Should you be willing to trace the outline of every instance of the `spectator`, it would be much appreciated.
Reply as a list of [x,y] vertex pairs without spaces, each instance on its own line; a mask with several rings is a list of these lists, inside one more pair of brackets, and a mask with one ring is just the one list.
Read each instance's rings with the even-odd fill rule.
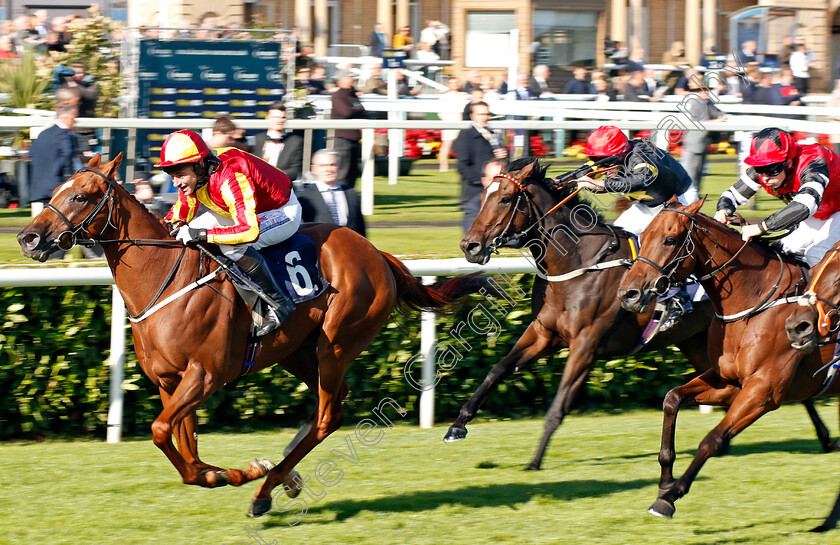
[[463,87],[463,91],[467,93],[471,93],[474,88],[482,88],[482,80],[481,73],[477,70],[470,70],[467,74],[467,80]]
[[779,90],[785,105],[801,105],[800,95],[798,90],[794,83],[794,78],[791,69],[784,69],[780,71],[778,78]]
[[483,102],[478,102],[472,105],[471,115],[472,127],[461,131],[453,145],[454,150],[457,155],[457,166],[461,179],[462,188],[461,195],[461,209],[463,213],[462,226],[467,231],[480,210],[480,198],[483,188],[481,181],[484,165],[492,159],[507,159],[507,150],[502,147],[498,136],[486,127],[490,117],[489,106]]
[[678,66],[688,64],[685,54],[685,49],[682,41],[673,41],[670,49],[663,54],[662,63],[667,65]]
[[564,94],[594,94],[595,91],[591,84],[586,80],[587,72],[587,68],[580,66],[575,68],[573,72],[574,78],[565,84],[563,91]]
[[638,71],[641,72],[644,70],[644,66],[645,62],[644,60],[645,52],[644,48],[639,47],[634,49],[630,57],[627,62],[626,69],[625,67],[626,72],[630,73]]
[[208,147],[212,149],[235,147],[235,138],[236,126],[232,119],[227,115],[223,115],[216,118],[212,128],[212,136],[207,142]]
[[56,123],[42,131],[33,143],[30,152],[32,173],[29,198],[32,209],[32,217],[37,216],[51,198],[53,191],[83,166],[79,152],[78,136],[73,130],[78,112],[77,106],[73,104],[59,104],[56,108]]
[[[524,73],[517,74],[516,87],[508,93],[508,97],[512,97],[516,100],[529,100],[537,98],[528,87],[529,80],[529,76]],[[515,119],[522,119],[524,118],[518,117]]]
[[610,51],[608,55],[610,59],[614,64],[619,65],[626,64],[628,60],[629,55],[629,51],[626,46],[624,42],[620,41],[616,41]]
[[[704,130],[690,130],[684,132],[682,142],[682,154],[680,163],[692,179],[692,185],[699,191],[707,156],[708,148],[711,143],[711,136],[709,132]],[[710,98],[706,90],[701,87],[702,80],[691,80],[690,85],[690,91],[703,101],[693,100],[685,101],[686,113],[692,121],[702,126],[705,121],[722,118],[723,114]]]
[[442,59],[448,59],[450,50],[449,39],[450,27],[438,19],[435,32],[437,36],[437,41],[435,45],[434,50],[439,56]]
[[38,47],[38,33],[33,28],[31,18],[25,15],[22,15],[14,19],[14,25],[15,29],[14,36],[14,40],[16,43],[18,53],[21,54],[26,50],[32,50]]
[[208,11],[201,16],[198,26],[199,30],[195,32],[195,37],[201,39],[217,39],[222,37],[222,34],[220,30],[213,30],[219,28],[219,24],[218,20],[219,16],[216,12]]
[[3,36],[0,36],[0,59],[7,59],[20,58],[20,55],[16,54],[14,50],[14,45],[11,37],[7,35]]
[[467,121],[472,120],[471,115],[473,106],[478,103],[483,102],[485,92],[479,87],[472,89],[469,95],[469,101],[466,105],[462,116],[462,120]]
[[307,43],[301,45],[300,52],[296,57],[295,64],[295,69],[298,70],[306,68],[311,69],[315,66],[314,53],[314,49],[312,45]]
[[[356,129],[335,129],[334,147],[341,157],[338,176],[339,184],[354,187],[360,173],[359,164],[361,157],[361,129]],[[367,112],[359,100],[357,92],[353,86],[353,76],[351,72],[344,70],[336,73],[336,83],[338,88],[332,95],[332,119],[367,119]]]
[[794,45],[794,49],[790,56],[789,64],[794,80],[794,84],[798,91],[799,95],[804,95],[808,93],[810,75],[809,71],[811,66],[807,59],[806,52],[806,47],[802,44]]
[[740,51],[736,53],[738,64],[745,67],[748,63],[757,62],[756,53],[756,42],[752,40],[743,41]]
[[708,49],[704,50],[701,60],[701,66],[707,69],[714,70],[722,68],[723,64],[720,61],[718,53],[718,48],[715,46],[710,46]]
[[326,87],[326,69],[321,65],[315,65],[311,70],[310,81],[309,79],[310,89],[310,94],[325,95],[329,93]]
[[683,75],[678,79],[674,88],[674,95],[686,95],[692,93],[692,86],[697,87],[695,82],[698,81],[702,82],[703,78],[695,68],[688,68],[683,71]]
[[73,71],[74,75],[66,80],[67,87],[75,87],[79,93],[79,117],[96,117],[96,107],[98,99],[98,88],[96,80],[93,75],[86,74],[84,63],[77,62],[71,64],[70,67]]
[[255,153],[269,163],[282,171],[293,181],[302,177],[302,171],[304,144],[302,136],[295,132],[286,131],[285,126],[287,119],[286,105],[280,100],[269,105],[266,117],[268,124],[268,130],[255,136]]
[[400,32],[394,35],[393,42],[393,49],[400,49],[405,51],[408,56],[413,49],[413,39],[410,34],[410,26],[403,26],[400,30]]
[[801,35],[797,35],[794,40],[794,46],[800,45],[805,47],[805,51],[806,59],[809,65],[813,66],[815,59],[814,55],[813,50],[807,47],[806,42],[805,36]]
[[609,101],[616,101],[616,92],[613,86],[603,77],[592,79],[592,84],[597,96],[596,101],[602,102]]
[[296,193],[301,204],[302,220],[306,222],[331,223],[349,228],[363,236],[366,236],[366,226],[361,210],[360,196],[353,187],[341,184],[338,179],[338,175],[340,156],[334,149],[323,149],[318,151],[313,155],[311,168],[314,178],[314,182],[303,185]]
[[496,176],[501,173],[504,168],[506,162],[495,158],[486,162],[483,168],[483,174],[481,181],[483,188],[488,187]]
[[66,51],[66,45],[70,43],[71,35],[67,29],[66,19],[63,17],[54,17],[52,20],[51,29],[46,39],[46,43],[48,51],[62,52]]
[[781,67],[789,66],[790,55],[794,52],[794,38],[789,35],[783,38],[782,47],[779,59]]
[[434,51],[434,50],[439,38],[437,33],[438,21],[434,20],[429,20],[426,27],[420,32],[418,48],[424,44],[428,44],[429,48],[427,49]]
[[741,88],[742,102],[745,104],[755,104],[755,95],[758,83],[761,78],[760,65],[757,63],[753,63],[747,66],[746,77],[747,82],[740,86]]
[[302,89],[306,90],[307,94],[313,94],[314,91],[310,83],[311,69],[307,67],[303,67],[298,70],[296,75],[295,82],[295,89]]
[[[548,80],[550,76],[550,70],[547,64],[537,64],[532,70],[532,76],[529,83],[529,87],[533,95],[539,98],[555,98],[548,84]],[[575,72],[577,78],[577,68]],[[563,93],[566,93],[565,88]]]
[[[460,91],[460,81],[455,77],[451,77],[447,82],[448,91],[442,94],[440,98],[441,110],[438,114],[441,121],[457,121],[461,120],[461,115],[459,112],[463,103],[467,100],[466,94]],[[449,159],[451,154],[453,142],[458,137],[459,129],[443,129],[441,132],[441,146],[439,150],[439,172],[448,172],[449,168]]]
[[381,23],[376,23],[373,30],[370,35],[368,47],[369,47],[369,55],[377,57],[381,57],[386,45],[386,37],[384,31],[384,25]]
[[629,102],[647,102],[654,101],[649,94],[646,83],[644,79],[644,73],[641,71],[635,71],[630,74],[623,91],[623,100]]
[[[425,42],[421,42],[418,47],[416,56],[416,60],[432,63],[440,59],[439,55],[433,50],[433,46],[430,44]],[[425,78],[433,79],[436,72],[440,71],[440,66],[428,65],[423,68]]]
[[382,77],[382,70],[381,65],[377,64],[370,67],[371,74],[366,81],[363,89],[363,93],[370,94],[387,95],[387,84]]

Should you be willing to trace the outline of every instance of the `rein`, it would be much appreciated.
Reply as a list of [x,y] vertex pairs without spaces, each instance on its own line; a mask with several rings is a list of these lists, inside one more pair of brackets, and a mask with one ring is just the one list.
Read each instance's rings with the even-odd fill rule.
[[[654,283],[655,289],[660,283],[660,279],[665,279],[664,285],[654,291],[660,295],[664,293],[672,282],[671,277],[682,262],[691,257],[696,247],[691,235],[695,229],[699,229],[711,235],[715,242],[715,250],[711,253],[713,257],[719,246],[719,242],[712,232],[698,225],[695,216],[682,210],[671,208],[663,208],[663,210],[682,214],[690,219],[691,223],[687,231],[686,238],[677,255],[672,261],[661,267],[649,259],[642,256],[637,257],[637,260],[649,265],[663,275]],[[714,309],[714,314],[717,319],[725,323],[729,323],[749,318],[775,306],[801,301],[801,296],[790,296],[770,301],[778,290],[784,278],[785,266],[784,260],[779,252],[774,250],[777,259],[780,265],[780,275],[768,294],[757,304],[752,308],[733,314],[721,315]],[[708,273],[698,278],[700,282],[711,279],[733,264],[750,242],[746,240],[737,251],[722,265],[715,268]],[[685,248],[687,252],[685,256],[678,256]],[[711,263],[712,256],[705,263]]]

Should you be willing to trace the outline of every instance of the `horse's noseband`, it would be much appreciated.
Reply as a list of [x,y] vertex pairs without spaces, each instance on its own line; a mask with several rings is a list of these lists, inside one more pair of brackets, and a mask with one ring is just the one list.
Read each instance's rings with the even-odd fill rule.
[[109,206],[109,211],[108,215],[109,221],[113,210],[113,192],[115,180],[106,176],[100,170],[85,166],[78,170],[74,175],[77,175],[83,172],[93,172],[105,180],[108,184],[105,194],[83,220],[79,224],[74,226],[70,220],[52,204],[46,204],[44,208],[53,211],[69,228],[62,232],[53,240],[52,245],[57,249],[66,251],[78,244],[88,247],[92,247],[96,242],[91,239],[79,239],[78,234],[83,233],[88,234],[88,228],[107,203]]

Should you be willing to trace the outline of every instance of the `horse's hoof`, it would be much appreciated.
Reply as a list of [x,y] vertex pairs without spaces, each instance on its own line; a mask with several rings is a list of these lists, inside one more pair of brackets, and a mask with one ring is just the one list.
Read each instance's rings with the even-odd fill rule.
[[541,464],[537,462],[532,462],[524,469],[527,471],[539,471],[541,468]]
[[254,459],[250,464],[251,469],[259,470],[261,473],[260,477],[264,477],[269,471],[275,467],[274,463],[266,459]]
[[294,469],[292,469],[287,476],[283,483],[283,486],[289,498],[296,498],[300,493],[303,487],[301,485],[302,481],[298,472]]
[[674,504],[659,497],[651,506],[647,511],[649,513],[656,516],[669,519],[673,518],[675,512],[675,508]]
[[467,432],[466,428],[462,428],[450,427],[445,436],[443,440],[447,443],[451,443],[465,439]]
[[820,525],[810,530],[810,532],[817,533],[824,533],[831,530],[832,528],[827,526],[823,524]]
[[252,517],[257,517],[261,516],[265,514],[271,509],[272,503],[271,499],[252,498],[251,506],[247,516]]
[[840,441],[836,440],[835,440],[825,446],[824,449],[826,453],[835,452],[837,452],[840,448]]

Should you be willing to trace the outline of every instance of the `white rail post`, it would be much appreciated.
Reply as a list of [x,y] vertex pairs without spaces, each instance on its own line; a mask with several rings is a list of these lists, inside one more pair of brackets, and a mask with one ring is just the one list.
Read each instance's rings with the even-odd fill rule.
[[[400,148],[402,144],[402,131],[398,129],[388,129],[388,136],[389,149],[388,158],[388,181],[389,185],[394,185],[398,183],[400,157],[402,156]],[[398,68],[391,68],[388,73],[387,87],[389,100],[397,100],[398,96],[397,89],[397,72]],[[389,121],[400,120],[404,114],[400,112],[389,110],[387,115]]]
[[362,129],[362,155],[363,167],[361,177],[361,211],[363,215],[369,216],[373,214],[374,210],[374,148],[375,130],[371,128],[366,129]]
[[[420,415],[419,421],[421,428],[426,429],[432,428],[434,424],[434,384],[436,371],[435,358],[436,332],[435,313],[430,311],[423,311],[421,315],[421,353],[424,357],[422,369],[422,384],[425,389],[421,392],[419,405]],[[434,284],[436,276],[422,276],[423,285]]]
[[110,383],[109,406],[107,420],[107,443],[118,443],[121,439],[123,408],[123,389],[126,336],[125,332],[126,322],[126,312],[124,302],[119,291],[116,286],[112,286],[111,338],[110,347]]

